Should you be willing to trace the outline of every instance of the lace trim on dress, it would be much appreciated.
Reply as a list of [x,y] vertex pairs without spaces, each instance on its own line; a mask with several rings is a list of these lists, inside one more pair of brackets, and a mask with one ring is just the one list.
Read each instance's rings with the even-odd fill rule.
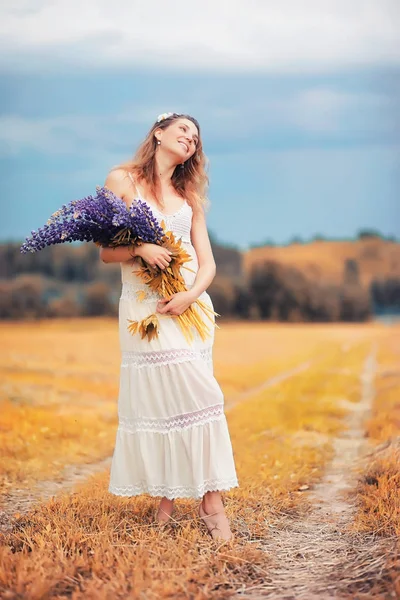
[[140,482],[136,485],[131,485],[122,487],[116,486],[111,483],[109,485],[108,491],[116,495],[125,496],[134,496],[146,493],[152,496],[162,496],[172,500],[176,498],[201,498],[206,492],[213,491],[225,491],[238,486],[238,481],[236,477],[232,477],[227,479],[220,479],[206,480],[201,484],[197,486],[184,486],[170,487],[166,485],[149,485],[145,482]]
[[186,429],[216,421],[223,420],[225,417],[223,404],[217,404],[189,413],[181,414],[170,417],[162,418],[139,417],[134,418],[119,416],[119,425],[118,429],[127,433],[148,432],[152,432],[165,434],[172,431],[176,431]]
[[121,293],[120,300],[135,300],[139,302],[158,302],[162,297],[160,294],[150,289],[148,286],[135,284],[127,282],[123,282]]
[[132,366],[136,368],[153,367],[158,367],[171,364],[177,364],[201,359],[210,367],[212,367],[212,354],[213,350],[211,346],[210,347],[198,350],[194,350],[187,348],[162,350],[158,351],[141,352],[135,351],[123,351],[121,354],[121,367],[128,367]]
[[191,238],[189,238],[185,236],[181,236],[177,235],[176,237],[183,243],[186,243],[191,244],[192,242],[191,243]]
[[[139,302],[149,303],[152,302],[158,302],[162,297],[160,294],[151,289],[148,285],[144,284],[140,284],[131,282],[123,282],[121,291],[120,300],[135,300]],[[193,283],[187,283],[185,288],[190,289],[193,285]],[[200,300],[204,294],[204,292],[199,296]]]

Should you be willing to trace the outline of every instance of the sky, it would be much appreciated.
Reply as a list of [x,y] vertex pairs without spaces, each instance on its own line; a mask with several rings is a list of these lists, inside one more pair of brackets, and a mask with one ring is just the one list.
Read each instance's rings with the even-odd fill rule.
[[269,240],[282,245],[297,236],[306,241],[319,234],[331,238],[353,238],[360,229],[377,229],[383,234],[400,238],[400,4],[394,0],[205,0],[200,3],[178,0],[85,0],[84,4],[73,0],[3,0],[0,10],[0,174],[2,183],[0,241],[19,241],[44,224],[51,213],[66,202],[95,192],[95,185],[102,185],[110,168],[131,157],[157,116],[163,112],[190,113],[199,120],[209,167],[211,205],[206,219],[214,239],[243,248]]

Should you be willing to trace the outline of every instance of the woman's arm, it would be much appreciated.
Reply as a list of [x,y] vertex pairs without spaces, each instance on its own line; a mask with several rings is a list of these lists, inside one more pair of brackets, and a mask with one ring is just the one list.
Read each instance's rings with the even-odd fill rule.
[[119,246],[114,248],[106,247],[101,247],[99,252],[100,258],[104,263],[124,262],[134,260],[137,248],[132,246]]
[[[122,169],[116,169],[109,172],[106,179],[104,186],[111,190],[116,196],[122,199],[129,208],[127,198],[129,194],[129,190],[126,172]],[[105,263],[124,262],[133,260],[137,247],[129,246],[121,246],[114,248],[100,248],[100,259]]]
[[199,265],[194,284],[188,291],[175,293],[171,299],[167,298],[162,299],[158,302],[157,311],[162,314],[180,315],[207,289],[214,278],[216,273],[216,266],[207,230],[205,217],[203,209],[198,209],[193,213],[191,233],[192,243],[196,251]]
[[192,296],[196,299],[207,289],[215,277],[216,271],[216,265],[213,254],[206,224],[205,214],[203,209],[199,209],[193,212],[191,235],[192,243],[196,251],[199,264],[199,268],[195,279],[195,283],[189,291]]

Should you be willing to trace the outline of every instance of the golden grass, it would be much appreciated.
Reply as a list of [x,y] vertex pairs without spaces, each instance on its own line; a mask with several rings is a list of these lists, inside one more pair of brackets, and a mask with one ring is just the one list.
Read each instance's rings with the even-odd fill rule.
[[[3,417],[0,429],[0,481],[6,491],[15,483],[29,486],[34,479],[40,480],[60,474],[68,464],[92,463],[112,453],[117,420],[116,407],[119,378],[119,363],[118,328],[116,319],[66,319],[43,321],[39,323],[1,323],[3,350],[0,366],[2,381],[0,393],[0,405]],[[215,351],[216,376],[226,397],[226,405],[230,406],[242,392],[258,385],[265,380],[306,360],[342,346],[354,344],[375,335],[375,326],[292,326],[245,324],[225,324],[217,332]]]
[[324,356],[333,349],[346,349],[362,340],[371,339],[379,329],[374,324],[364,325],[353,325],[273,324],[243,323],[228,325],[224,324],[216,337],[214,355],[215,375],[222,388],[229,403],[235,400],[242,393],[258,385],[281,372],[289,370],[304,362]]
[[93,458],[108,456],[115,438],[115,432],[101,412],[93,413],[93,408],[80,406],[78,417],[76,405],[74,414],[62,415],[55,407],[17,406],[8,401],[4,401],[1,406],[2,414],[0,433],[1,446],[0,467],[1,485],[5,491],[14,484],[30,485],[33,480],[54,477],[67,465],[91,462]]
[[39,324],[29,323],[1,323],[3,351],[0,365],[1,379],[0,406],[2,417],[0,427],[0,480],[2,491],[7,492],[15,483],[20,487],[29,486],[34,481],[53,477],[61,473],[68,464],[92,463],[110,454],[115,440],[116,410],[116,399],[118,391],[118,368],[119,354],[115,320],[77,320],[43,321]]
[[[12,532],[6,535],[0,553],[0,591],[12,597],[27,597],[31,599],[63,597],[90,598],[227,598],[242,590],[248,591],[266,581],[274,556],[263,549],[263,542],[276,515],[305,515],[311,507],[303,490],[311,487],[321,476],[332,453],[332,438],[341,430],[346,409],[342,401],[358,402],[361,394],[359,376],[372,340],[385,336],[384,328],[374,326],[333,328],[296,327],[290,340],[290,328],[264,325],[264,338],[260,335],[257,340],[262,375],[254,371],[254,380],[245,382],[247,390],[263,381],[275,345],[283,360],[285,346],[301,361],[311,357],[315,359],[308,369],[273,387],[256,392],[252,397],[228,411],[227,415],[241,487],[224,494],[226,508],[236,537],[234,543],[222,544],[212,541],[196,517],[194,501],[177,501],[178,512],[174,524],[162,531],[152,521],[156,500],[149,497],[119,498],[107,493],[108,472],[96,476],[72,493],[59,496],[17,520]],[[216,359],[221,364],[229,364],[228,353],[223,354],[224,343],[231,353],[236,325],[217,332]],[[257,355],[253,338],[238,325],[237,336],[241,356]],[[76,339],[92,335],[93,328],[80,329],[69,351],[79,356],[80,348]],[[241,388],[243,380],[237,368],[231,368],[231,386]],[[88,448],[96,436],[89,431],[82,442]],[[45,427],[48,417],[43,413],[35,425]],[[26,417],[33,425],[37,404]],[[111,420],[105,427],[115,433],[115,423]],[[93,348],[94,357],[102,351]],[[51,328],[55,332],[60,336],[60,328]],[[312,357],[312,346],[318,354]],[[46,336],[51,337],[45,326]]]

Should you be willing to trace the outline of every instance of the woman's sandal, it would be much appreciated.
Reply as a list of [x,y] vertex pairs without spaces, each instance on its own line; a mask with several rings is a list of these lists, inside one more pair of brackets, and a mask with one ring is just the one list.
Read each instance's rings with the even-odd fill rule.
[[[227,521],[227,518],[224,512],[216,512],[211,514],[207,514],[204,509],[202,502],[199,506],[198,512],[201,519],[203,519],[212,538],[216,540],[222,540],[229,541],[233,539],[233,535],[231,531],[230,532],[229,537],[224,537],[222,530],[218,525],[214,525],[206,520],[214,516],[219,515],[223,516]],[[228,527],[230,531],[230,529],[228,522]]]

